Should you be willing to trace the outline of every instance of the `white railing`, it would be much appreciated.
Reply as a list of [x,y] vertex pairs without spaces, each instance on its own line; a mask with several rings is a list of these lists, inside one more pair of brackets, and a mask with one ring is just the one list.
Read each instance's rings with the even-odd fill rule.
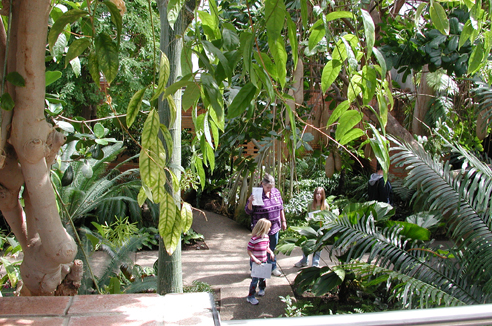
[[302,317],[239,320],[221,321],[220,325],[227,326],[237,325],[266,326],[278,325],[285,326],[320,326],[324,325],[335,326],[400,326],[417,325],[421,326],[434,325],[450,326],[457,325],[492,325],[492,304],[486,304],[482,305],[477,305],[427,309],[407,310],[357,314],[333,315]]

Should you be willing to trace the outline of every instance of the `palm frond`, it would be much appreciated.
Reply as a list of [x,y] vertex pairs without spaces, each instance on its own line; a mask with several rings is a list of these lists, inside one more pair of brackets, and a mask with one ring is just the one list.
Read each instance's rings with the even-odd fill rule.
[[[419,250],[423,244],[416,241],[411,242],[400,235],[400,228],[396,225],[390,228],[377,228],[374,218],[370,214],[366,216],[361,216],[355,224],[346,216],[340,218],[325,226],[328,230],[322,238],[327,241],[335,236],[339,237],[330,249],[330,255],[335,250],[344,249],[346,252],[344,256],[344,261],[357,260],[365,261],[396,272],[407,275],[421,282],[430,284],[458,300],[467,304],[474,304],[481,303],[483,299],[483,293],[479,288],[471,289],[468,285],[473,281],[469,277],[450,268],[447,263],[441,262],[439,257],[434,257],[431,251]],[[426,300],[421,295],[420,300]]]
[[[394,148],[399,152],[393,156],[392,160],[395,164],[406,167],[408,171],[407,185],[417,190],[416,195],[425,198],[424,204],[430,209],[442,212],[444,220],[447,224],[448,235],[458,246],[457,250],[460,254],[460,268],[465,269],[468,277],[481,286],[486,300],[492,292],[492,281],[490,277],[492,270],[492,227],[490,215],[492,211],[492,199],[490,195],[492,191],[492,170],[471,153],[460,146],[449,144],[453,151],[459,153],[465,161],[462,170],[455,172],[451,170],[451,166],[433,158],[421,148],[414,148],[392,139],[398,145]],[[478,301],[482,301],[482,297]]]
[[[373,264],[354,262],[342,266],[343,268],[351,270],[359,276],[362,281],[366,281],[371,280],[372,285],[383,282],[390,283],[397,283],[393,289],[393,296],[406,308],[411,309],[415,304],[422,308],[428,308],[438,306],[451,306],[466,305],[466,303],[444,291],[432,283],[426,282],[394,269],[384,268]],[[373,279],[376,275],[381,275],[385,277]]]

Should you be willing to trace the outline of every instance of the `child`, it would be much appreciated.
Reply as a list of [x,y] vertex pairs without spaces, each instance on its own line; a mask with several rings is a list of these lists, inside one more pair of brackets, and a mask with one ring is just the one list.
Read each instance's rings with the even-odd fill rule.
[[[268,234],[271,227],[271,222],[263,217],[257,222],[252,231],[252,237],[248,244],[248,254],[250,257],[250,267],[252,263],[261,264],[267,262],[267,253],[274,259],[275,256],[269,246],[269,238]],[[265,294],[266,282],[264,278],[253,277],[249,289],[249,293],[247,299],[248,302],[256,306],[260,302],[255,298],[256,288],[259,282],[259,289],[258,296],[264,296]]]
[[[327,210],[330,208],[325,198],[325,192],[323,187],[317,187],[314,191],[313,195],[313,199],[312,203],[308,207],[308,212]],[[295,264],[295,267],[304,267],[308,265],[308,258],[303,252],[303,256],[301,260]],[[313,253],[312,267],[318,267],[319,265],[320,256],[321,252]]]

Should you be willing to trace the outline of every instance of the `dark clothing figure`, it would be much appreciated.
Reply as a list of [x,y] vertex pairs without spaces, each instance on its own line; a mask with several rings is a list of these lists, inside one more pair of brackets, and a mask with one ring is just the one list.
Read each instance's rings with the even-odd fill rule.
[[383,175],[378,173],[373,173],[370,177],[368,184],[368,192],[369,200],[374,200],[385,203],[392,204],[391,200],[391,196],[392,188],[389,179],[385,184],[384,180]]

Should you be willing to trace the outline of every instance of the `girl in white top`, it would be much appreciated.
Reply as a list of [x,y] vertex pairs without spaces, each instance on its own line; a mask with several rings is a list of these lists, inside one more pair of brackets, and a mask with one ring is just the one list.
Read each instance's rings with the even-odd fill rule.
[[[312,203],[308,207],[308,212],[318,211],[323,210],[329,210],[329,206],[326,200],[324,188],[322,187],[317,187],[314,191],[313,195],[313,199]],[[319,251],[314,253],[313,252],[312,266],[317,267],[319,266],[320,254],[322,253]],[[303,256],[301,260],[295,264],[295,267],[304,267],[308,265],[308,258],[303,252]]]

